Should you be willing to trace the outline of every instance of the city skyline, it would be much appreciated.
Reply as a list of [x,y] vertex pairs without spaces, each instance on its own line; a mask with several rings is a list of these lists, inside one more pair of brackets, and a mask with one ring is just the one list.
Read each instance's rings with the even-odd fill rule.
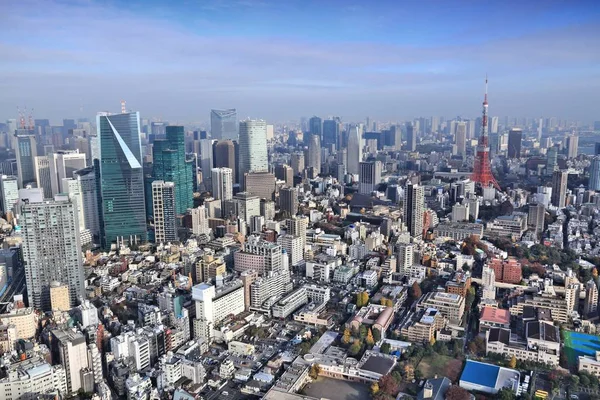
[[119,99],[127,99],[129,107],[147,116],[176,122],[205,121],[213,108],[237,108],[240,121],[248,116],[270,120],[298,119],[300,115],[339,115],[346,120],[362,120],[367,114],[376,120],[397,120],[424,115],[452,115],[477,116],[484,73],[490,75],[490,115],[555,116],[589,122],[599,118],[593,114],[600,86],[597,66],[600,26],[596,21],[600,11],[591,2],[530,4],[510,2],[501,5],[463,4],[452,8],[387,2],[369,3],[313,2],[205,2],[201,5],[169,6],[163,2],[107,2],[27,1],[8,3],[2,20],[6,32],[0,44],[4,51],[3,75],[0,118],[17,118],[17,106],[34,108],[34,117],[54,120],[67,116],[93,116],[99,111],[116,110]]

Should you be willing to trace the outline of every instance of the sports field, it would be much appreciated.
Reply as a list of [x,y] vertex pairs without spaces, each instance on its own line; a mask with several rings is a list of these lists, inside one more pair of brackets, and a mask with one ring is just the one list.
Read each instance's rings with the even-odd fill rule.
[[578,357],[582,355],[595,356],[596,351],[600,351],[600,338],[599,336],[576,332],[570,331],[563,331],[564,349],[566,356],[570,366],[577,366],[578,361]]

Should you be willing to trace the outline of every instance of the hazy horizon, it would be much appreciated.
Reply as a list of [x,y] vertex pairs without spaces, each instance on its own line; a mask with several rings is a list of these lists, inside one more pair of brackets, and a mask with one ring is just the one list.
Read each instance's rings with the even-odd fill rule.
[[211,108],[236,108],[240,119],[246,116],[274,121],[297,120],[302,116],[338,115],[349,121],[365,120],[393,121],[420,116],[452,116],[477,117],[480,113],[486,72],[489,76],[490,116],[553,117],[589,122],[599,120],[600,80],[600,9],[595,2],[508,2],[489,4],[469,2],[433,2],[419,3],[348,1],[188,1],[176,6],[163,1],[11,0],[4,2],[0,22],[4,28],[0,43],[3,61],[0,65],[0,119],[17,118],[17,107],[34,108],[33,118],[56,121],[63,118],[91,117],[99,111],[119,111],[121,98],[127,101],[127,107],[140,112],[143,118],[159,117],[170,122],[184,123],[208,121]]

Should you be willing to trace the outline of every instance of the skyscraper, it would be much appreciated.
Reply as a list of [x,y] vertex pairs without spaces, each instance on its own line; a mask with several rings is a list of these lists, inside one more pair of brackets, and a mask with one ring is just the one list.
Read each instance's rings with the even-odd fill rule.
[[221,167],[223,168],[213,168],[211,182],[212,180],[212,194],[214,198],[222,201],[227,200],[231,200],[233,197],[233,172],[231,168]]
[[55,281],[69,284],[69,293],[72,306],[76,305],[79,298],[84,296],[84,282],[79,229],[76,210],[72,201],[65,195],[60,195],[55,197],[54,201],[45,201],[37,202],[34,198],[22,199],[19,203],[20,224],[23,232],[23,255],[28,296],[30,306],[44,310],[50,310],[50,284]]
[[239,159],[241,179],[246,173],[253,172],[264,172],[268,171],[268,156],[266,134],[266,122],[263,120],[248,120],[240,122],[239,138],[240,152],[240,161]]
[[275,191],[275,185],[276,181],[275,177],[272,173],[266,172],[254,172],[246,174],[244,178],[246,186],[246,192],[259,197],[259,198],[264,199],[273,200],[274,195]]
[[313,136],[316,135],[320,137],[321,137],[322,133],[322,120],[320,117],[314,116],[309,120],[309,136]]
[[494,134],[498,134],[498,133],[499,118],[496,116],[490,118],[492,119],[491,120],[490,133]]
[[323,121],[322,145],[325,147],[332,145],[337,146],[339,134],[339,124],[338,120],[332,119],[327,120]]
[[305,167],[305,163],[304,154],[300,152],[295,152],[297,153],[292,153],[290,156],[290,163],[292,168],[295,175],[301,174],[304,171]]
[[589,181],[589,190],[600,191],[600,157],[597,156],[592,159],[589,171],[590,178]]
[[211,135],[213,139],[220,140],[238,140],[238,129],[236,109],[229,109],[221,110],[213,109],[211,112]]
[[43,189],[44,197],[45,198],[51,199],[53,195],[51,178],[50,163],[48,156],[36,156],[34,160],[35,164],[36,181],[37,187]]
[[285,187],[280,189],[279,193],[280,211],[288,213],[290,217],[295,215],[298,211],[298,189],[291,187]]
[[212,184],[211,179],[212,169],[214,166],[214,162],[213,158],[214,154],[214,150],[213,146],[214,144],[212,139],[203,139],[199,141],[200,145],[200,167],[202,171],[202,178],[205,186],[208,191]]
[[349,128],[348,140],[347,153],[347,159],[346,166],[348,174],[359,174],[359,164],[362,160],[362,144],[361,131],[360,126],[354,125]]
[[176,187],[173,182],[155,181],[152,184],[153,216],[155,231],[155,243],[165,243],[177,241],[176,212],[176,194],[175,196]]
[[208,213],[208,209],[203,205],[198,207],[191,210],[192,228],[192,233],[195,235],[202,235],[200,234],[210,235],[211,230],[210,229],[208,221],[209,216]]
[[52,195],[55,195],[66,192],[66,188],[62,187],[62,180],[65,178],[72,178],[75,171],[82,169],[86,167],[86,155],[76,150],[74,151],[58,151],[49,155],[48,157],[49,161],[50,175],[52,191]]
[[532,227],[537,237],[543,232],[545,219],[545,208],[544,204],[539,203],[529,206],[528,221],[528,226]]
[[573,134],[574,135],[571,135],[567,136],[566,140],[567,150],[567,155],[568,159],[576,158],[578,154],[578,136]]
[[457,148],[457,154],[463,157],[466,157],[466,125],[463,121],[456,124],[455,131],[455,144]]
[[546,175],[552,175],[556,169],[557,168],[557,164],[558,148],[555,146],[551,146],[553,147],[548,148],[546,156],[547,159],[546,164]]
[[293,169],[289,166],[285,164],[280,164],[275,167],[275,175],[277,179],[284,181],[287,186],[293,186],[293,177],[294,173]]
[[508,151],[507,155],[509,159],[512,158],[520,158],[521,154],[522,130],[518,128],[513,128],[509,131],[508,142]]
[[100,234],[100,227],[98,197],[97,185],[95,169],[94,167],[87,167],[87,168],[80,170],[74,172],[74,178],[78,180],[81,188],[81,194],[85,228],[90,230],[92,234],[97,238]]
[[153,179],[168,182],[172,182],[175,186],[175,193],[176,211],[177,215],[182,215],[188,209],[193,207],[193,161],[186,159],[185,146],[185,134],[183,126],[166,126],[166,140],[155,140],[153,148]]
[[553,206],[560,208],[564,208],[566,200],[566,194],[568,175],[568,171],[563,171],[557,170],[553,172],[552,185],[552,189],[551,202]]
[[16,148],[17,170],[19,181],[19,187],[24,188],[28,184],[36,182],[34,161],[37,154],[37,141],[35,135],[29,132],[20,132],[16,134]]
[[106,248],[115,242],[126,242],[135,243],[147,240],[145,200],[144,195],[144,183],[139,124],[140,118],[138,112],[110,115],[102,114],[97,116],[97,126],[100,143],[100,158],[98,162],[99,182],[101,198],[101,227],[102,245]]
[[416,151],[416,133],[414,127],[412,123],[408,122],[406,125],[406,131],[407,145],[406,150],[411,151]]
[[313,175],[311,178],[315,177],[320,173],[321,169],[321,141],[319,135],[314,134],[310,136],[308,146],[308,161],[306,167],[313,169]]
[[223,167],[232,169],[233,175],[233,182],[237,182],[235,171],[236,162],[235,157],[235,147],[234,143],[230,140],[221,140],[216,143],[215,148],[215,167],[219,168]]
[[382,166],[381,161],[372,161],[368,162],[361,162],[359,165],[359,193],[364,194],[369,194],[374,191],[381,180]]
[[390,135],[392,139],[392,143],[390,143],[396,151],[400,151],[402,147],[402,131],[400,126],[396,125],[392,125],[391,127],[390,125]]
[[404,220],[411,237],[418,239],[422,238],[423,230],[423,222],[425,206],[424,203],[424,187],[414,183],[408,183],[405,189],[404,200]]
[[12,211],[14,206],[17,202],[19,198],[18,178],[14,176],[1,175],[0,178],[0,207],[2,211],[6,214]]

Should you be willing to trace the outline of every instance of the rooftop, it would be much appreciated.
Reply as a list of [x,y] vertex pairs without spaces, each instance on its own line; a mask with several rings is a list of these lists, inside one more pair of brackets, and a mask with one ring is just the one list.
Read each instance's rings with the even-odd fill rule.
[[483,309],[480,316],[480,320],[485,321],[491,322],[499,324],[510,324],[510,314],[509,310],[504,309],[500,309],[486,306]]

